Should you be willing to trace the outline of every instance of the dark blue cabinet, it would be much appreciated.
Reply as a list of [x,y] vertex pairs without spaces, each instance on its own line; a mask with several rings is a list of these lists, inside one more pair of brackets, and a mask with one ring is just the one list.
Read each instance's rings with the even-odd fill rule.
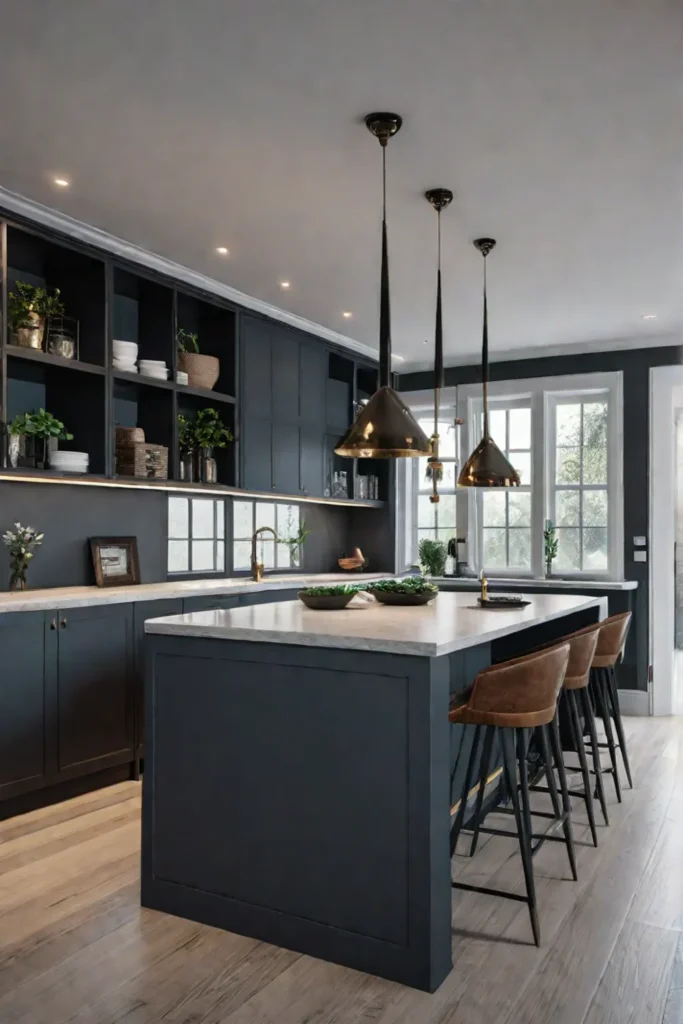
[[304,383],[300,375],[299,359],[300,347],[292,332],[274,326],[271,331],[272,399],[272,418],[274,423],[298,423],[300,411],[300,395],[305,393]]
[[298,494],[301,490],[301,486],[299,466],[300,444],[300,428],[297,424],[273,423],[273,489],[279,493],[290,494]]
[[132,605],[134,629],[134,713],[135,745],[135,756],[137,761],[144,756],[144,680],[145,672],[144,649],[144,624],[147,619],[179,614],[183,612],[183,599],[172,599],[142,602],[138,602]]
[[299,459],[299,474],[301,490],[304,495],[319,496],[324,494],[325,442],[325,436],[322,427],[306,426],[301,427],[300,436]]
[[326,416],[326,386],[328,367],[328,350],[321,344],[302,343],[300,350],[300,370],[301,390],[300,413],[301,420],[305,423],[312,423],[320,426],[324,425]]
[[272,425],[270,420],[244,415],[241,439],[242,471],[242,486],[248,489],[263,490],[272,490],[273,484]]

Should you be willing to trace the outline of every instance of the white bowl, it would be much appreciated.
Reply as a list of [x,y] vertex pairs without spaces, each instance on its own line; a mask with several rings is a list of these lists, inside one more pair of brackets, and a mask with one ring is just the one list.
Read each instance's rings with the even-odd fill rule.
[[135,359],[137,356],[139,345],[136,343],[113,340],[113,350],[114,354],[123,355]]
[[140,359],[138,364],[142,366],[166,368],[166,362],[162,360],[152,360]]
[[167,380],[169,371],[168,370],[162,371],[157,371],[150,369],[141,368],[140,374],[145,376],[163,380]]
[[131,364],[114,361],[113,366],[114,369],[119,370],[123,372],[134,373],[138,372],[137,366],[133,363]]
[[176,383],[183,385],[188,385],[189,381],[188,374],[182,371],[176,371]]

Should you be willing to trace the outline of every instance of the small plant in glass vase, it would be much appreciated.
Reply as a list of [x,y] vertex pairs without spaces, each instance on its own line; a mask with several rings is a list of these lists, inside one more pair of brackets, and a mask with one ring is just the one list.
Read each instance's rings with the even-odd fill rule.
[[14,524],[14,529],[6,531],[3,536],[3,542],[8,549],[10,561],[10,571],[9,590],[14,591],[26,590],[26,576],[29,565],[34,556],[34,550],[42,544],[44,533],[39,533],[32,527],[24,527],[18,522]]
[[179,462],[179,476],[180,480],[193,483],[194,477],[195,443],[192,421],[182,414],[179,414],[177,418],[178,426],[178,441],[180,461]]
[[46,289],[17,280],[7,298],[7,308],[12,344],[42,350],[44,337],[46,318],[63,315],[65,310],[57,288],[51,293]]
[[557,557],[559,544],[555,527],[553,522],[549,519],[545,521],[544,535],[545,576],[549,579],[552,575],[552,566],[553,562]]
[[52,445],[60,440],[73,440],[73,435],[68,432],[63,422],[42,408],[35,412],[29,412],[16,416],[9,427],[10,441],[10,464],[14,467],[20,465],[30,468],[45,469],[47,466]]
[[290,561],[291,567],[299,567],[301,564],[301,558],[303,545],[307,537],[312,532],[306,526],[305,519],[302,519],[295,532],[294,517],[290,506],[287,518],[286,531],[286,535],[282,536],[278,536],[278,543],[284,544],[289,547]]
[[217,411],[212,408],[206,408],[198,412],[191,426],[195,457],[195,474],[198,481],[206,483],[217,483],[217,468],[213,450],[225,448],[234,440],[234,436],[230,429],[226,427]]

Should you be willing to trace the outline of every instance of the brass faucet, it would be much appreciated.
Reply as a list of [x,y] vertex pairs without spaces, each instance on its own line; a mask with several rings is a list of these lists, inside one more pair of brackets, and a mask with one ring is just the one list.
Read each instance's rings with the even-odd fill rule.
[[256,552],[256,546],[259,535],[265,532],[271,532],[277,543],[277,535],[274,529],[268,526],[262,526],[255,531],[251,539],[251,558],[250,562],[252,579],[256,582],[261,582],[263,573],[264,565],[258,562]]

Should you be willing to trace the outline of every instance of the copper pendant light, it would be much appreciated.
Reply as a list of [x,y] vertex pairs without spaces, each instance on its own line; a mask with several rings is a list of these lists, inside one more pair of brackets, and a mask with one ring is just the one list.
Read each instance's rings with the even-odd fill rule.
[[386,214],[386,149],[389,139],[398,132],[402,124],[402,118],[397,114],[380,112],[369,114],[364,120],[368,129],[378,140],[382,148],[383,198],[380,321],[380,349],[379,388],[357,415],[355,421],[335,449],[337,455],[355,458],[395,458],[425,456],[431,453],[430,442],[405,403],[391,386],[391,341],[389,277]]
[[474,245],[481,253],[484,259],[482,358],[483,422],[483,437],[463,467],[458,479],[458,487],[514,487],[520,485],[520,477],[490,435],[489,428],[488,399],[488,326],[486,274],[486,258],[496,244],[495,239],[481,238],[474,241]]
[[426,191],[424,196],[437,213],[437,279],[434,364],[434,430],[431,440],[431,452],[427,466],[427,477],[432,483],[432,493],[429,501],[434,504],[439,503],[438,484],[443,479],[443,465],[440,460],[439,451],[439,435],[438,431],[441,393],[444,386],[441,272],[441,212],[450,205],[453,199],[453,191],[443,188],[437,188]]

